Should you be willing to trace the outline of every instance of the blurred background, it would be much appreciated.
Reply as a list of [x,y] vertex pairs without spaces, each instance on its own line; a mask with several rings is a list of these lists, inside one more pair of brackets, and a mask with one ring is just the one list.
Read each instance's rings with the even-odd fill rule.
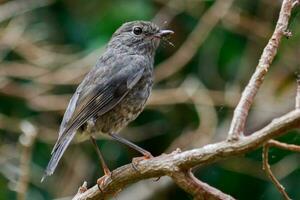
[[[57,131],[65,109],[70,97],[78,84],[96,61],[114,31],[124,22],[134,20],[152,20],[161,27],[168,27],[176,32],[170,40],[174,45],[163,43],[157,52],[155,71],[156,83],[151,97],[144,112],[120,134],[156,155],[174,150],[178,147],[182,149],[190,149],[221,140],[226,137],[233,111],[243,89],[254,71],[261,53],[275,26],[282,0],[169,0],[112,0],[108,1],[92,0],[0,0],[0,199],[46,199],[68,199],[76,194],[78,187],[86,180],[89,187],[95,184],[98,177],[103,175],[99,165],[97,155],[89,141],[85,142],[73,141],[65,153],[54,175],[48,178],[43,184],[39,182],[49,159],[51,150],[57,138]],[[283,38],[278,54],[256,99],[247,122],[247,134],[259,129],[275,118],[293,109],[296,89],[296,78],[299,72],[300,36],[299,8],[294,10],[290,21],[291,39]],[[266,177],[261,168],[261,149],[240,157],[236,157],[195,170],[196,176],[203,181],[238,199],[246,200],[261,199],[276,200],[282,198],[274,186]],[[193,199],[165,177],[156,182],[149,180],[141,181],[126,188],[113,198],[123,200],[141,199],[145,200]],[[295,153],[270,148],[270,159],[273,172],[285,187],[291,198],[300,199],[299,183],[300,179],[300,156]],[[138,153],[115,141],[99,139],[98,143],[110,168],[110,170],[131,162],[132,157],[140,156]],[[299,131],[292,131],[279,139],[288,143],[300,144]]]

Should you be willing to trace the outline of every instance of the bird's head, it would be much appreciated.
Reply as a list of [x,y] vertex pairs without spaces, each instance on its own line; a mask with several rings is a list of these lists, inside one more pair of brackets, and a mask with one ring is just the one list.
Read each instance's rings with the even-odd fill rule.
[[160,40],[165,39],[170,35],[174,33],[173,31],[169,30],[161,30],[158,26],[151,22],[145,21],[134,21],[130,22],[124,23],[121,27],[116,30],[111,39],[109,43],[109,47],[116,48],[116,49],[121,48],[125,50],[139,54],[153,54],[159,45]]

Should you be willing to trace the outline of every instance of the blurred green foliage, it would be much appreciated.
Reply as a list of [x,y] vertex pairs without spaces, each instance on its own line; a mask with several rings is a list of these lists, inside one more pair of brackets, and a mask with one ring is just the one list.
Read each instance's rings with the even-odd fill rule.
[[[77,54],[81,57],[88,54],[105,45],[114,31],[124,22],[134,20],[151,20],[167,4],[163,1],[137,0],[124,1],[120,0],[101,1],[95,0],[58,0],[48,6],[36,9],[20,15],[29,21],[23,35],[37,45],[45,45],[45,49],[62,54]],[[268,39],[269,35],[260,36],[254,33],[256,27],[245,28],[245,24],[234,23],[225,17],[212,31],[188,64],[179,72],[156,85],[156,89],[179,87],[186,78],[192,76],[201,81],[207,90],[225,92],[229,88],[236,88],[239,92],[248,81],[257,63],[261,52]],[[42,171],[47,164],[56,135],[49,140],[39,137],[35,140],[30,167],[30,180],[26,199],[51,199],[75,194],[80,183],[86,180],[91,186],[102,175],[96,154],[88,142],[71,145],[59,166],[57,172],[44,183],[39,183]],[[283,40],[279,53],[266,80],[267,83],[263,91],[274,91],[271,103],[269,93],[260,95],[267,101],[259,101],[261,107],[253,107],[253,119],[247,124],[248,130],[256,130],[266,124],[273,118],[293,108],[294,93],[285,92],[295,87],[294,74],[299,71],[299,50],[300,34],[298,8],[293,13],[292,21],[290,27],[293,33],[293,38]],[[126,133],[131,131],[145,139],[135,142],[156,155],[163,153],[175,139],[188,131],[194,130],[203,120],[198,115],[195,106],[191,102],[148,107],[130,126]],[[266,199],[273,200],[282,199],[278,191],[266,177],[248,173],[247,169],[255,168],[260,169],[262,153],[260,149],[247,154],[242,158],[252,162],[253,166],[247,166],[243,163],[239,163],[241,170],[234,170],[240,167],[232,164],[231,168],[222,162],[207,166],[196,171],[197,178],[241,200]],[[36,83],[29,78],[12,77],[0,78],[0,117],[27,120],[51,129],[57,130],[62,116],[62,111],[41,111],[31,106],[27,99],[13,95],[3,89],[1,84],[8,80],[22,88],[31,87]],[[21,150],[19,124],[4,125],[7,121],[0,122],[0,142],[1,148],[0,171],[0,199],[16,199],[16,182],[19,171],[19,159]],[[186,9],[171,19],[169,27],[176,33],[171,40],[175,47],[164,45],[158,50],[155,63],[159,64],[175,53],[198,23],[204,23],[198,20],[216,1],[203,1],[185,0]],[[236,12],[265,27],[270,33],[275,24],[280,6],[280,1],[266,0],[236,1],[229,12]],[[299,183],[300,177],[299,155],[278,149],[270,148],[270,164],[285,166],[281,161],[287,158],[286,167],[289,171],[285,173],[285,167],[279,170],[278,174],[284,174],[281,181],[293,199],[300,199]],[[99,140],[98,144],[103,152],[110,168],[113,169],[130,162],[132,158],[139,155],[121,144],[108,140]],[[214,109],[217,115],[217,138],[224,138],[234,107],[225,104],[215,105]],[[151,199],[193,199],[176,186],[172,185],[164,191],[152,195]],[[10,48],[2,60],[2,64],[9,62],[32,63],[24,58],[18,49]],[[58,84],[48,92],[52,94],[71,94],[77,86],[73,84]],[[299,131],[293,131],[279,139],[287,143],[300,144]],[[72,175],[81,177],[71,188],[66,185],[73,180]],[[8,26],[10,19],[1,23],[0,29],[1,33]],[[63,64],[54,62],[49,68],[59,70]],[[76,160],[87,163],[88,167],[83,167]],[[8,1],[2,0],[0,5],[4,5]],[[0,70],[4,70],[5,66],[0,65]],[[0,50],[2,55],[1,41],[0,37]],[[72,74],[72,68],[68,68]],[[80,176],[81,171],[84,177]]]

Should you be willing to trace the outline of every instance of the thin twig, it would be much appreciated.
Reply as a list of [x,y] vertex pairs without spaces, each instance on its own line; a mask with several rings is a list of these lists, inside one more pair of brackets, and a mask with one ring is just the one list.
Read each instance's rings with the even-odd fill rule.
[[[214,135],[216,131],[217,123],[218,120],[216,111],[214,107],[216,104],[214,100],[217,99],[221,99],[225,100],[225,94],[219,93],[219,98],[212,98],[212,92],[206,89],[204,85],[199,80],[192,77],[188,77],[181,85],[181,86],[174,90],[173,93],[169,93],[162,96],[169,96],[170,105],[173,101],[177,99],[186,98],[185,103],[189,103],[189,102],[193,104],[197,113],[198,117],[201,121],[199,122],[198,127],[191,131],[184,131],[180,136],[175,139],[165,152],[169,152],[174,149],[179,148],[184,150],[193,148],[201,146],[206,144],[210,142]],[[160,97],[160,94],[155,97]],[[158,103],[160,102],[156,100]],[[151,106],[151,100],[150,103]]]
[[206,165],[218,161],[218,160],[228,158],[234,156],[243,154],[259,147],[269,140],[283,134],[288,130],[298,127],[300,120],[300,110],[294,110],[279,118],[275,119],[268,125],[262,129],[254,133],[235,142],[225,141],[213,144],[206,145],[201,148],[180,152],[174,152],[170,154],[164,154],[155,158],[141,161],[137,166],[138,170],[133,169],[131,164],[126,165],[116,169],[113,172],[113,178],[109,178],[103,181],[101,188],[103,193],[100,192],[97,185],[94,186],[79,196],[72,199],[77,200],[81,200],[89,198],[94,199],[100,199],[113,194],[128,185],[141,180],[156,177],[172,174],[182,170],[187,170],[193,167]]
[[28,22],[27,18],[23,16],[24,17],[17,17],[12,19],[8,24],[0,38],[0,61],[2,61],[4,57],[8,54],[10,50],[14,49],[14,48],[18,43],[21,37],[22,37],[26,27],[27,27]]
[[176,184],[188,193],[192,195],[194,200],[209,200],[207,199],[216,200],[234,200],[234,198],[207,184],[197,179],[190,170],[188,170],[184,172],[178,172],[171,175],[171,176]]
[[300,152],[300,147],[299,145],[289,144],[277,141],[272,139],[273,140],[268,141],[268,145],[271,146],[276,147],[281,149],[286,150],[297,152]]
[[300,146],[287,144],[273,140],[269,140],[263,147],[263,155],[262,153],[263,161],[263,169],[267,175],[271,180],[278,190],[282,195],[285,200],[291,200],[291,199],[286,192],[284,187],[281,184],[276,178],[272,172],[269,163],[269,147],[272,146],[278,147],[280,148],[289,150],[294,151],[300,151]]
[[76,196],[78,196],[87,191],[87,183],[85,180],[82,185],[83,186],[80,186],[77,192],[77,193],[74,198],[76,198]]
[[250,38],[253,38],[253,36],[257,36],[254,38],[259,39],[264,39],[268,37],[271,33],[272,29],[270,27],[269,23],[259,20],[255,17],[253,16],[249,16],[243,13],[238,9],[236,8],[232,8],[224,17],[222,20],[224,27],[231,30],[231,31],[239,33],[244,35]]
[[228,140],[236,140],[243,134],[248,113],[256,95],[259,89],[263,82],[265,76],[268,71],[271,64],[277,52],[280,42],[282,38],[287,32],[288,24],[292,9],[294,0],[284,0],[282,5],[277,23],[273,34],[265,48],[262,54],[255,72],[252,76],[248,84],[244,90],[241,98],[236,108],[235,109],[228,136]]
[[0,5],[0,23],[10,18],[32,10],[37,8],[47,6],[53,2],[53,0],[32,0],[20,1],[14,0],[16,1],[10,1],[2,5]]
[[22,146],[22,151],[20,161],[20,175],[18,183],[18,187],[17,191],[18,191],[17,199],[20,200],[25,200],[26,198],[26,194],[29,182],[30,165],[33,146],[37,133],[37,132],[34,126],[30,123],[26,121],[21,123],[21,128],[23,132],[23,133],[20,137],[20,143]]
[[294,0],[293,4],[293,8],[299,5],[300,3],[300,1],[298,0]]
[[184,6],[184,2],[180,0],[171,0],[167,2],[164,1],[160,3],[165,3],[165,4],[156,14],[151,21],[158,25],[161,27],[159,28],[163,28],[168,25],[175,16],[184,11],[185,7]]

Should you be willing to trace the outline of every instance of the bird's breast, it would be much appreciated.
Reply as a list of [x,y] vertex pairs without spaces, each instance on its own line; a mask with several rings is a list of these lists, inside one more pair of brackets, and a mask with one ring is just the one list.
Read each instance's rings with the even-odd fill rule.
[[114,133],[118,132],[123,128],[130,122],[136,118],[144,108],[146,102],[150,95],[153,83],[152,71],[146,71],[140,80],[129,92],[115,107],[103,115],[96,117],[96,128],[97,132],[106,133]]

